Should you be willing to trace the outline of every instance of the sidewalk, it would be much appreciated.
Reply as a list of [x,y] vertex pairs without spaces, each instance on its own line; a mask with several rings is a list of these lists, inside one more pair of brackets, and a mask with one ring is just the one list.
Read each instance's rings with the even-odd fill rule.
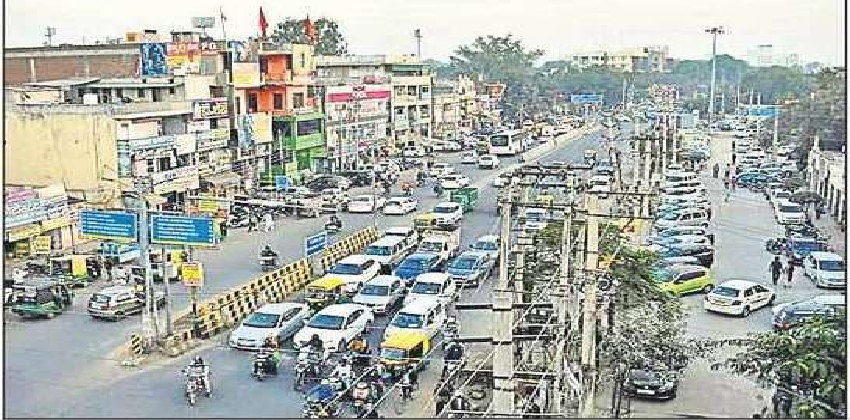
[[817,228],[822,230],[829,235],[829,245],[833,248],[835,253],[842,256],[846,256],[846,245],[847,233],[840,230],[838,220],[835,218],[826,214],[823,214],[820,219],[814,218],[812,221]]

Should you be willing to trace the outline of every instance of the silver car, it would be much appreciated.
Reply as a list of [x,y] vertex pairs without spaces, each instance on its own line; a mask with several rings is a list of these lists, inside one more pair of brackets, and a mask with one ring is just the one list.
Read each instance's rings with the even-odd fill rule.
[[354,297],[352,302],[370,307],[375,315],[387,315],[391,309],[399,306],[403,300],[405,295],[405,282],[397,276],[391,275],[380,275],[366,282]]

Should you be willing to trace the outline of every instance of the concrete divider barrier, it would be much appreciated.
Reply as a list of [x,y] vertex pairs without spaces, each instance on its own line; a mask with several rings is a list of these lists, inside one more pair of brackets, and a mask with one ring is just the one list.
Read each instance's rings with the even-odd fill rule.
[[333,244],[324,250],[321,259],[321,264],[323,271],[327,271],[338,261],[348,256],[361,251],[369,244],[378,239],[378,233],[376,227],[370,226],[360,230],[349,236]]
[[129,342],[129,351],[132,356],[140,356],[146,352],[146,347],[145,342],[142,336],[138,334],[131,334]]

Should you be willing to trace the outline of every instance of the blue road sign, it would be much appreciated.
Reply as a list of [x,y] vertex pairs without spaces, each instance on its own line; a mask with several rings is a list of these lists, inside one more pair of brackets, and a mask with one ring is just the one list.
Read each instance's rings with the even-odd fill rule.
[[275,176],[275,186],[277,190],[284,190],[288,188],[290,184],[289,180],[287,176]]
[[85,209],[80,211],[79,215],[80,219],[80,234],[85,237],[121,241],[137,241],[138,219],[135,213],[116,211],[101,211],[89,209]]
[[580,94],[576,95],[570,95],[570,103],[591,103],[602,102],[602,99],[601,95],[585,94]]
[[213,219],[204,217],[188,217],[175,215],[157,214],[150,215],[151,223],[151,243],[164,244],[199,245],[201,246],[212,245],[216,242],[213,227]]
[[307,257],[311,256],[323,251],[327,245],[327,241],[328,237],[327,232],[324,231],[314,235],[306,238],[304,243],[305,253]]

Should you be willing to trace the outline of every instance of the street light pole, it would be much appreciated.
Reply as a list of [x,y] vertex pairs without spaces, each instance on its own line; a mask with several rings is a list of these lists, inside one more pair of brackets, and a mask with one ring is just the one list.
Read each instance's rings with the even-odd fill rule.
[[716,57],[717,35],[724,34],[726,30],[721,26],[717,27],[713,27],[705,30],[706,33],[712,34],[712,57],[711,82],[710,87],[709,110],[709,123],[713,122],[714,118],[714,107],[716,83]]

